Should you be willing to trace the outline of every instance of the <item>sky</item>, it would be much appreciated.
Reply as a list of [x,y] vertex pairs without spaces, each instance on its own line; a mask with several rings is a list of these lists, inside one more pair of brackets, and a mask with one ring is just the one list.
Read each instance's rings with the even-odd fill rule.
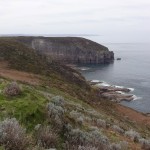
[[0,0],[0,34],[33,34],[37,35],[42,34],[49,34],[86,35],[97,35],[102,42],[118,42],[126,43],[137,42],[150,42],[150,0]]

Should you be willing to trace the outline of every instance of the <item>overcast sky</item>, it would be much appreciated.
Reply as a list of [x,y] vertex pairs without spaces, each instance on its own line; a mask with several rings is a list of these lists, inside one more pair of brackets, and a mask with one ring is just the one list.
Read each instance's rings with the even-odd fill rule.
[[0,0],[0,34],[89,34],[100,35],[100,40],[103,42],[150,42],[150,0]]

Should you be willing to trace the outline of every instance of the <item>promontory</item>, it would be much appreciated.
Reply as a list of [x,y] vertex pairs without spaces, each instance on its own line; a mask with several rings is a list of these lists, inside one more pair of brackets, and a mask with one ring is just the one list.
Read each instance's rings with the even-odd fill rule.
[[114,53],[111,51],[106,47],[102,45],[87,39],[79,37],[29,37],[22,36],[18,37],[11,37],[12,39],[22,43],[25,44],[31,48],[32,48],[43,54],[45,54],[51,58],[52,59],[57,60],[63,63],[70,63],[91,64],[100,64],[109,63],[113,61],[114,59]]

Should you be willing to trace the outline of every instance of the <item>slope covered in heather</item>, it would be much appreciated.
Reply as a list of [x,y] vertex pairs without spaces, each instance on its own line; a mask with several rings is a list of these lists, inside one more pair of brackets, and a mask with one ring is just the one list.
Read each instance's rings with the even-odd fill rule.
[[[1,149],[16,150],[41,150],[53,148],[60,150],[108,150],[149,149],[149,142],[150,132],[149,123],[149,118],[145,116],[144,120],[140,122],[131,119],[127,116],[122,114],[119,110],[119,105],[100,97],[98,89],[89,85],[81,75],[80,73],[66,66],[52,60],[48,60],[45,56],[38,53],[33,49],[19,42],[9,39],[4,38],[0,40],[0,112],[0,143]],[[30,78],[33,78],[36,83],[30,82]],[[14,74],[16,75],[14,79]]]

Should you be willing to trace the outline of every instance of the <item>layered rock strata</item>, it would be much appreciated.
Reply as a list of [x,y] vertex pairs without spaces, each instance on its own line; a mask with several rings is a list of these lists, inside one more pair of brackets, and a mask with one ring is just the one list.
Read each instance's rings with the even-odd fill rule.
[[45,54],[51,58],[52,59],[59,61],[63,63],[71,63],[90,64],[100,64],[111,63],[114,59],[114,54],[113,52],[108,50],[108,48],[104,46],[90,40],[84,38],[76,37],[16,37],[15,39],[20,42],[21,42],[38,51],[41,53]]

